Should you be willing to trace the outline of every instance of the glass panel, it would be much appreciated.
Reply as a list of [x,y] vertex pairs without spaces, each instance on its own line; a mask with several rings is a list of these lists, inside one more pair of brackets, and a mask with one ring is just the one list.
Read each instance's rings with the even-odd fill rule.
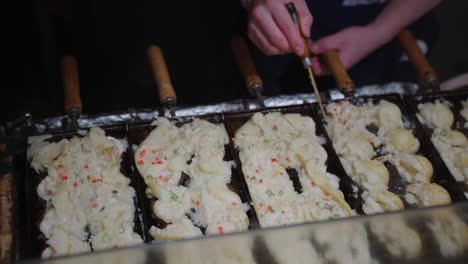
[[[394,263],[421,262],[428,263],[439,262],[462,263],[468,258],[468,203],[449,206],[405,211],[401,212],[305,224],[280,228],[265,229],[235,234],[171,242],[160,242],[138,247],[105,251],[69,257],[60,257],[42,262],[59,263],[194,263]],[[33,259],[32,263],[41,262]]]

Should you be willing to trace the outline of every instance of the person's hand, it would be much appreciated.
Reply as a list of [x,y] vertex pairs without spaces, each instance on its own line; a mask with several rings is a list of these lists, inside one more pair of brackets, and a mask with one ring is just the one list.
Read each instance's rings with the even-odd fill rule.
[[[340,59],[346,69],[349,69],[359,62],[371,53],[389,41],[386,36],[382,36],[370,26],[356,26],[347,28],[332,35],[325,37],[314,42],[309,42],[309,47],[314,55],[319,55],[325,51],[333,49],[337,50]],[[329,71],[325,65],[321,63],[317,57],[313,57],[312,60],[312,69],[316,75],[321,76],[329,74]]]
[[308,38],[310,34],[310,29],[313,19],[306,4],[305,0],[241,0],[248,13],[248,35],[254,44],[267,55],[271,55],[284,54],[293,52],[300,56],[304,54],[304,41],[299,31],[295,25],[285,5],[287,3],[294,3],[298,14],[300,24],[300,28],[304,37]]

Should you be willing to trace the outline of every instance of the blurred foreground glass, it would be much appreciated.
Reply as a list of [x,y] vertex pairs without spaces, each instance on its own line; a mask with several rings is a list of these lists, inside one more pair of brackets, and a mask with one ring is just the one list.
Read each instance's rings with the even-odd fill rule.
[[468,263],[468,202],[456,205],[405,211],[371,216],[363,216],[345,219],[303,224],[287,227],[266,229],[228,235],[169,242],[157,242],[150,245],[91,253],[66,257],[59,257],[49,260],[32,260],[28,263],[110,263],[114,264],[123,263],[278,263],[420,263]]

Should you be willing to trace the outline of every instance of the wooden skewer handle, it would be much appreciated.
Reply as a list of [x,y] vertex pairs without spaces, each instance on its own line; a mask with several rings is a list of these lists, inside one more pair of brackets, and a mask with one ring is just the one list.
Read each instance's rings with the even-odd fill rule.
[[256,71],[255,65],[252,58],[248,48],[247,44],[244,39],[240,36],[234,36],[231,40],[231,46],[234,57],[244,78],[246,86],[250,93],[253,93],[252,89],[262,89],[263,85],[262,79]]
[[345,94],[352,94],[355,88],[355,84],[354,83],[348,74],[337,53],[336,50],[329,50],[322,53],[321,57],[323,61],[331,72],[336,82],[338,89]]
[[69,113],[71,111],[79,111],[81,114],[82,108],[82,103],[80,93],[80,86],[78,70],[78,65],[77,61],[75,57],[71,55],[66,55],[62,58],[61,65],[61,70],[62,78],[64,86],[64,106],[65,112]]
[[417,72],[420,79],[423,83],[428,84],[438,80],[437,74],[420,48],[417,43],[416,39],[410,31],[405,29],[399,33],[397,37],[400,44],[411,62],[414,66]]
[[169,101],[175,104],[177,99],[175,91],[171,81],[167,66],[161,49],[159,46],[151,45],[147,50],[149,61],[151,68],[154,80],[158,89],[159,98],[162,105],[166,105]]

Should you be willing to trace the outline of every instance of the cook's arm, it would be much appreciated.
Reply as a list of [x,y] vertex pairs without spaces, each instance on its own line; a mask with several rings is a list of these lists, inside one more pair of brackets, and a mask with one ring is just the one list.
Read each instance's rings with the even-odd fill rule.
[[[350,69],[357,63],[374,51],[396,37],[399,32],[441,2],[441,0],[391,0],[374,21],[364,26],[354,26],[346,28],[336,33],[309,43],[309,47],[314,54],[320,54],[333,49],[338,51],[339,57],[346,69]],[[316,58],[312,58],[312,67],[315,74],[319,76],[329,74],[329,69]]]
[[369,26],[375,30],[373,30],[376,34],[380,34],[383,39],[387,39],[384,43],[392,39],[404,28],[415,21],[443,1],[441,0],[391,0],[384,9]]

